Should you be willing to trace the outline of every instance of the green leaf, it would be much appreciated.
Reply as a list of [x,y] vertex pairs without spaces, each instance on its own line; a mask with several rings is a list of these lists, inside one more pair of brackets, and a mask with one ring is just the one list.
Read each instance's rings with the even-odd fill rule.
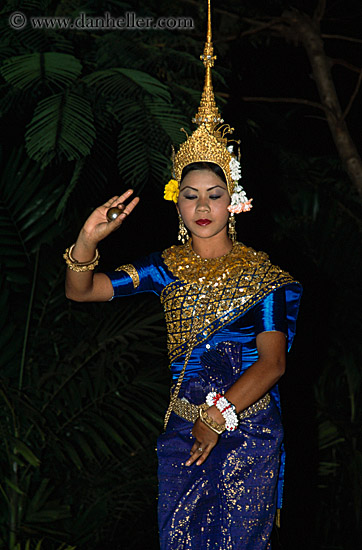
[[40,465],[40,461],[33,452],[24,442],[17,438],[13,438],[13,442],[14,446],[15,446],[14,451],[18,452],[30,465],[37,467]]
[[65,208],[68,200],[76,185],[81,175],[85,160],[84,157],[76,162],[73,174],[71,180],[68,185],[61,199],[58,204],[55,214],[55,218],[58,219],[60,215]]
[[52,236],[61,232],[61,228],[54,218],[54,208],[62,192],[58,178],[45,180],[46,174],[41,172],[38,165],[32,162],[24,153],[23,149],[20,148],[12,151],[6,164],[2,164],[0,184],[0,252],[1,259],[8,281],[15,282],[29,281],[30,277],[29,266],[32,254],[42,243],[51,241]]
[[125,443],[124,439],[112,425],[104,419],[95,414],[91,414],[90,417],[95,425],[105,433],[115,442],[116,442],[119,447],[122,447]]
[[72,443],[73,442],[63,441],[63,445],[64,449],[65,452],[76,467],[80,472],[83,469],[84,465],[81,458],[79,454]]
[[27,152],[31,158],[41,163],[42,168],[46,166],[57,156],[64,157],[68,160],[78,160],[89,154],[96,135],[91,107],[88,100],[73,92],[68,92],[54,95],[39,102],[35,110],[33,118],[27,128],[25,136]]
[[6,59],[0,71],[5,80],[14,87],[26,90],[35,87],[40,84],[50,84],[61,90],[74,81],[80,74],[82,70],[82,66],[79,60],[72,55],[56,52],[47,52],[45,53],[35,53],[17,56]]
[[5,366],[6,368],[11,360],[20,352],[21,346],[21,339],[16,338],[17,332],[16,326],[10,314],[10,298],[8,286],[5,279],[4,270],[3,268],[0,277],[0,309],[1,313],[0,320],[0,368],[2,372]]
[[25,513],[25,521],[28,523],[46,523],[58,520],[64,518],[70,517],[70,507],[54,498],[51,498],[55,490],[53,483],[49,479],[45,477],[41,479],[36,491],[33,495],[28,494],[27,505]]
[[321,450],[338,445],[340,443],[344,442],[344,437],[341,437],[338,427],[330,421],[326,419],[326,421],[320,423],[318,427],[318,431],[319,449]]
[[102,454],[107,457],[113,456],[113,453],[105,441],[103,432],[99,433],[95,430],[94,426],[84,423],[84,425],[87,435],[92,442],[96,449]]
[[25,496],[25,493],[15,484],[10,480],[7,478],[5,478],[5,483],[18,494],[24,496]]
[[169,102],[171,98],[170,93],[167,86],[148,74],[138,70],[123,68],[113,68],[106,70],[96,72],[84,78],[84,82],[88,85],[95,88],[101,93],[107,96],[125,97],[132,98],[134,95],[139,96],[145,93],[153,97],[159,97],[165,101]]

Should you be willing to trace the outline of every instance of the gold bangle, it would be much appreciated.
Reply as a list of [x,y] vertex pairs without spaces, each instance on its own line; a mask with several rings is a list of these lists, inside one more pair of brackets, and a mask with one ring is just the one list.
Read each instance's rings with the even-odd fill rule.
[[97,248],[95,252],[95,257],[91,261],[87,262],[79,262],[73,258],[72,254],[75,244],[74,244],[69,248],[67,248],[63,256],[68,267],[70,269],[76,272],[82,272],[94,270],[97,265],[98,265],[100,256]]
[[210,406],[205,403],[199,407],[199,414],[200,420],[218,435],[222,434],[225,430],[225,425],[223,425],[219,424],[210,417],[208,416],[207,412],[206,412],[209,407]]

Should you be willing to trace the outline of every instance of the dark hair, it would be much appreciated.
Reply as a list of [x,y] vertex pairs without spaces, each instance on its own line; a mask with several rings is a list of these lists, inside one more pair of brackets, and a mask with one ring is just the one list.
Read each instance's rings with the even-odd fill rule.
[[181,183],[188,173],[192,171],[196,171],[207,170],[212,172],[216,175],[227,185],[225,175],[221,167],[215,163],[209,162],[194,162],[184,167],[181,177]]

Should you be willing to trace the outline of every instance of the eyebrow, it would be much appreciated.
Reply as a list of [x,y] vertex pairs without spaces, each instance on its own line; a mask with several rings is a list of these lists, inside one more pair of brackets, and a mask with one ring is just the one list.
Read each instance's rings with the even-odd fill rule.
[[[219,185],[217,185],[212,187],[211,187],[206,190],[206,191],[210,191],[216,188],[219,188],[223,190],[227,190],[225,188]],[[188,188],[189,189],[194,190],[192,191],[198,192],[199,190],[190,186],[186,186],[180,191],[182,191]]]

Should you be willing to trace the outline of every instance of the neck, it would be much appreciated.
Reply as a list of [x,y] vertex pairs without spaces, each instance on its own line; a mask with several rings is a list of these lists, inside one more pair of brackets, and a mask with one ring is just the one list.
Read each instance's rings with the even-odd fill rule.
[[224,255],[228,253],[232,248],[232,242],[226,233],[219,236],[219,235],[213,237],[207,238],[202,238],[192,235],[192,250],[202,258],[216,258]]

